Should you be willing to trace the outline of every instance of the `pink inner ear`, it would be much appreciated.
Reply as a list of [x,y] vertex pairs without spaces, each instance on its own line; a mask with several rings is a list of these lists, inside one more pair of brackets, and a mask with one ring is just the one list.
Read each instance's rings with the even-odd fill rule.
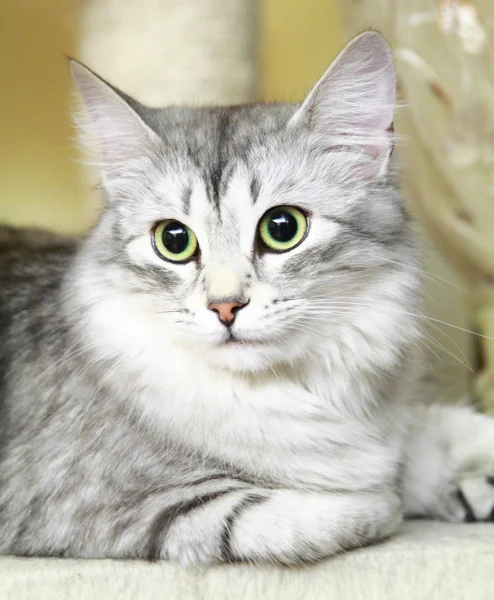
[[[394,124],[392,123],[386,130],[387,135],[388,134],[389,138],[386,143],[382,143],[373,145],[358,145],[367,155],[376,160],[382,158],[385,153],[387,159],[390,158],[394,150]],[[345,150],[350,151],[355,149],[355,144],[352,144],[351,135],[348,135],[348,144],[343,144],[343,143],[326,146],[322,151],[326,153]]]
[[393,118],[395,99],[395,77],[393,63],[390,51],[382,36],[376,33],[365,33],[353,40],[341,54],[320,80],[292,121],[296,123],[306,123],[320,139],[322,145],[333,150],[345,147],[362,150],[370,158],[387,160],[392,150],[393,142]]
[[135,158],[143,156],[152,147],[159,145],[160,141],[156,134],[146,125],[135,111],[112,87],[81,64],[74,62],[71,66],[74,79],[85,105],[86,109],[79,117],[76,113],[76,122],[78,126],[80,140],[91,155],[97,154],[103,177],[106,182],[119,176]]
[[395,131],[394,127],[394,123],[393,121],[390,125],[386,130],[389,136],[390,141],[389,156],[393,153],[395,144],[394,139],[394,135]]

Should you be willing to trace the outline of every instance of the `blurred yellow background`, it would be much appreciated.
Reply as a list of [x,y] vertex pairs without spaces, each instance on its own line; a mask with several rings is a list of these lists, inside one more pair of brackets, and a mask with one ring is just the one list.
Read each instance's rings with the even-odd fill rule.
[[[0,221],[18,225],[37,225],[56,229],[68,233],[78,233],[86,228],[90,219],[85,200],[86,194],[82,168],[77,159],[70,122],[71,83],[64,55],[77,56],[77,8],[81,4],[74,0],[0,0],[0,71],[2,78],[0,97]],[[264,99],[288,101],[299,100],[321,74],[341,47],[341,32],[339,8],[336,0],[310,0],[310,11],[302,0],[260,0],[260,94]]]
[[73,160],[77,155],[73,148],[69,114],[69,75],[64,55],[73,53],[76,38],[73,17],[67,10],[67,0],[0,0],[0,70],[2,82],[0,96],[0,222],[45,226],[68,232],[79,232],[86,224],[81,167]]
[[261,0],[261,29],[260,52],[261,92],[263,99],[274,101],[300,101],[319,78],[343,46],[342,24],[338,0],[311,0],[307,2],[300,0]]

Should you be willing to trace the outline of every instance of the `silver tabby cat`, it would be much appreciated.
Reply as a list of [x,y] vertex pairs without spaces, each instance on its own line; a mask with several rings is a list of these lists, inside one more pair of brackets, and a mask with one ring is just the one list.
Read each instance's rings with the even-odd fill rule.
[[390,51],[380,35],[366,32],[352,41],[300,106],[258,105],[223,108],[146,108],[102,81],[83,66],[73,63],[73,73],[89,117],[80,124],[83,139],[93,149],[98,147],[106,206],[96,228],[79,244],[48,238],[3,241],[0,263],[1,385],[0,552],[26,555],[167,559],[189,564],[237,560],[289,564],[316,560],[391,536],[404,516],[423,516],[454,521],[493,519],[494,421],[467,408],[427,407],[419,394],[420,282],[415,241],[397,187],[392,155],[395,78]]

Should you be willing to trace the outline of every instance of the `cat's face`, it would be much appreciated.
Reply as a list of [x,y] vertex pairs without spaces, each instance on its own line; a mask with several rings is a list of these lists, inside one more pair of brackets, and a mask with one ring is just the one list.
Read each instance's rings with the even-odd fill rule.
[[[296,360],[333,335],[357,323],[380,298],[409,293],[411,281],[398,276],[396,262],[408,263],[414,258],[406,219],[389,173],[394,76],[387,50],[381,39],[371,33],[347,51],[330,73],[326,74],[301,108],[286,106],[258,106],[223,109],[176,109],[150,110],[133,104],[133,109],[89,73],[78,70],[76,74],[94,120],[102,144],[105,163],[103,178],[109,202],[91,243],[101,268],[120,294],[138,297],[141,305],[157,334],[202,354],[217,366],[234,370],[258,371]],[[351,98],[338,105],[350,83],[339,81],[351,66],[361,70],[360,77],[352,73]],[[373,106],[353,106],[360,83],[362,100],[369,104],[370,85],[380,101]],[[383,82],[372,81],[368,73],[380,71]]]

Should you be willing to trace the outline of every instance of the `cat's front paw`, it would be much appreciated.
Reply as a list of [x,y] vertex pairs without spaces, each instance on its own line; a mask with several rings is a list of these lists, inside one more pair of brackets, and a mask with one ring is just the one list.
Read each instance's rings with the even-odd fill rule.
[[463,522],[470,522],[487,521],[494,522],[494,475],[488,477],[484,477],[464,479],[460,483],[456,494],[456,498],[461,507],[457,513]]
[[294,565],[322,560],[343,551],[357,548],[383,540],[394,533],[402,520],[402,504],[397,495],[391,492],[338,494],[302,492],[289,490],[280,490],[272,493],[267,500],[242,513],[231,533],[231,554],[239,560],[254,562],[275,562],[287,565]]
[[454,523],[470,523],[487,521],[494,522],[494,477],[469,477],[463,479],[443,483],[441,491],[434,498],[426,498],[430,502],[426,504],[423,496],[419,499],[423,503],[419,510],[408,509],[407,516],[412,517],[422,517],[436,519]]
[[414,407],[416,419],[408,440],[408,453],[402,483],[402,495],[405,507],[407,517],[423,517],[459,523],[463,522],[494,521],[494,418],[478,413],[472,408],[434,405],[419,405]]

